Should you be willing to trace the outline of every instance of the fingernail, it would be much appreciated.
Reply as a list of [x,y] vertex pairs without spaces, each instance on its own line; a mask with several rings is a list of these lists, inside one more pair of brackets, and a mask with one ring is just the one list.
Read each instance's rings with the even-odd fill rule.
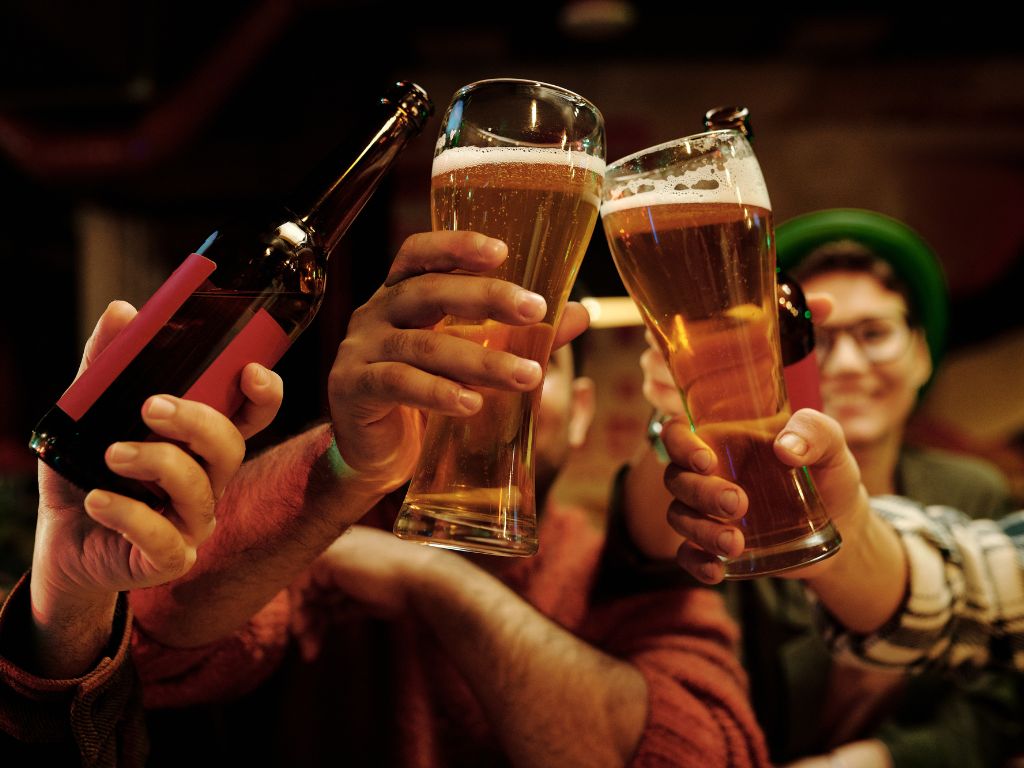
[[490,258],[506,257],[507,253],[507,247],[505,243],[498,239],[483,237],[478,245],[478,251],[483,255]]
[[525,359],[520,359],[516,364],[514,375],[516,382],[520,384],[530,384],[536,382],[542,374],[541,366],[536,361]]
[[732,551],[732,546],[735,540],[735,534],[731,531],[723,531],[717,536],[716,543],[720,554],[727,555]]
[[262,366],[255,366],[254,383],[259,386],[265,386],[269,378],[267,369]]
[[176,412],[176,404],[164,397],[155,397],[150,402],[147,411],[147,415],[153,418],[164,419],[171,417]]
[[792,453],[798,456],[804,455],[808,449],[808,445],[806,441],[794,433],[788,432],[778,438],[779,444]]
[[475,411],[482,402],[482,396],[477,392],[465,389],[460,389],[458,396],[458,400],[461,407],[468,411]]
[[712,582],[716,582],[720,580],[720,573],[722,566],[717,563],[706,563],[700,566],[700,571],[705,581]]
[[705,449],[701,449],[691,454],[691,466],[695,469],[702,472],[706,470],[711,466],[711,452]]
[[94,508],[103,508],[107,507],[111,504],[112,500],[111,496],[107,493],[100,490],[94,490],[89,493],[85,499],[87,506]]
[[135,446],[124,443],[114,443],[108,450],[108,459],[115,462],[126,462],[134,459],[138,456],[139,451]]
[[727,489],[720,494],[719,503],[721,510],[730,516],[734,515],[737,510],[739,503],[739,497],[737,492],[731,489]]
[[546,302],[544,298],[538,294],[525,290],[520,292],[517,301],[517,309],[520,315],[525,319],[541,319],[546,311]]

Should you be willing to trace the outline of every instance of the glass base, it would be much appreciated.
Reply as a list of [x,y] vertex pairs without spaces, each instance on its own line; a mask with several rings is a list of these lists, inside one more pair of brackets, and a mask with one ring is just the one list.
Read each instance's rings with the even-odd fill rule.
[[394,525],[394,532],[399,538],[448,549],[484,554],[514,557],[531,556],[537,552],[538,541],[535,535],[512,535],[495,520],[481,520],[468,521],[459,514],[444,510],[423,508],[416,505],[404,504]]
[[726,580],[738,580],[777,574],[812,564],[824,560],[836,553],[841,545],[841,538],[831,523],[806,537],[773,547],[753,548],[745,550],[739,557],[729,560],[723,560]]

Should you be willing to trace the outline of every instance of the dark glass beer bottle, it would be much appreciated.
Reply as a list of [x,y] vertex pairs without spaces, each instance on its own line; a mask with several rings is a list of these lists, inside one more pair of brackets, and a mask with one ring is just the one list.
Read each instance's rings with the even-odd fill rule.
[[820,385],[820,375],[814,348],[814,333],[811,315],[803,292],[799,284],[786,273],[777,268],[777,291],[780,335],[784,377],[790,406],[793,411],[803,408],[823,409]]
[[[784,378],[792,411],[805,407],[821,410],[820,377],[814,352],[814,332],[811,317],[803,292],[795,280],[777,268],[777,291],[779,322]],[[720,106],[708,110],[704,117],[704,125],[708,130],[731,129],[741,131],[750,142],[754,136],[748,108],[740,106]]]
[[420,131],[433,110],[427,94],[418,85],[399,81],[379,102],[385,118],[360,153],[337,151],[315,171],[326,183],[311,182],[300,189],[263,230],[236,233],[214,231],[198,250],[189,256],[38,423],[29,442],[36,455],[81,489],[102,488],[136,498],[158,508],[164,503],[160,489],[113,474],[105,465],[104,452],[112,442],[145,440],[150,434],[140,415],[145,399],[159,392],[203,402],[231,416],[244,400],[239,388],[241,370],[251,361],[272,367],[315,316],[324,294],[328,258],[406,143]]

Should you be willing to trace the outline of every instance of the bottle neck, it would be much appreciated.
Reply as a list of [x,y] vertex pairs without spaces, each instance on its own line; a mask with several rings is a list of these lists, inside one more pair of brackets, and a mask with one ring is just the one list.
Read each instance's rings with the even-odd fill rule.
[[418,134],[434,110],[426,91],[409,81],[398,81],[380,101],[382,122],[370,140],[356,152],[349,147],[338,151],[318,167],[331,175],[315,177],[312,184],[305,187],[306,193],[298,196],[299,204],[291,208],[297,226],[310,233],[322,252],[324,258],[328,258],[380,183],[384,175],[411,138]]
[[386,172],[408,141],[417,132],[403,113],[396,113],[390,117],[362,150],[305,210],[293,211],[304,228],[313,233],[328,258],[375,190]]

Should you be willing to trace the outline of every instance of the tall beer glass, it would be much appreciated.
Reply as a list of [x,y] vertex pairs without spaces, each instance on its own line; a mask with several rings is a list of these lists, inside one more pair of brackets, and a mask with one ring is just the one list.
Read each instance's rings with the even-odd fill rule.
[[770,202],[757,160],[742,133],[728,129],[692,136],[647,149],[608,166],[601,217],[617,269],[670,366],[692,428],[717,452],[720,474],[742,486],[749,496],[749,510],[741,523],[747,547],[738,558],[724,561],[726,577],[733,579],[778,572],[823,559],[836,552],[841,542],[805,469],[787,468],[774,455],[771,444],[791,414],[783,379],[776,305],[774,237]]
[[[524,80],[487,80],[457,90],[444,117],[435,152],[431,186],[432,225],[435,230],[472,230],[503,240],[509,248],[509,258],[490,275],[510,281],[544,296],[548,310],[542,324],[517,328],[493,321],[478,322],[450,316],[443,321],[442,331],[535,360],[546,368],[556,327],[597,219],[604,172],[604,127],[600,112],[582,97],[556,86]],[[469,417],[428,416],[422,455],[394,529],[397,536],[453,549],[512,556],[533,554],[537,548],[533,455],[534,423],[542,387],[526,394],[480,388],[484,403],[479,413]]]

